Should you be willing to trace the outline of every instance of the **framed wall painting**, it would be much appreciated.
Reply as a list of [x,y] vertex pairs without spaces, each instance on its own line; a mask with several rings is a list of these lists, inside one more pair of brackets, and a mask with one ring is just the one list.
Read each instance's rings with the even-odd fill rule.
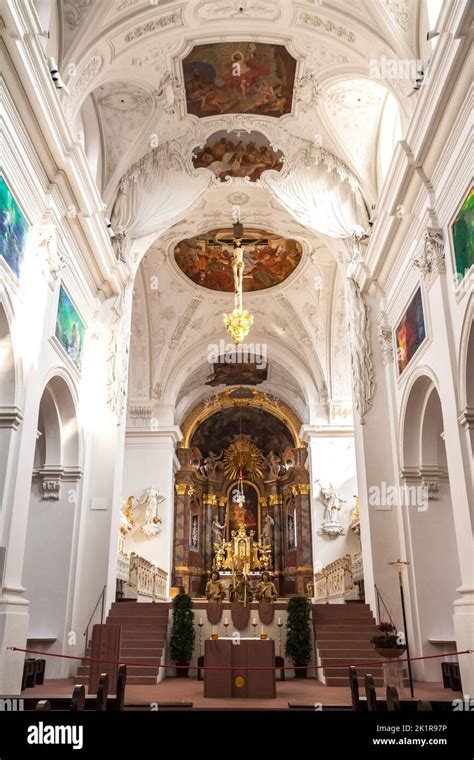
[[426,338],[426,330],[421,289],[419,286],[403,315],[395,331],[396,351],[398,366],[398,374],[401,375],[408,365]]
[[474,264],[474,187],[472,187],[457,214],[451,226],[451,230],[454,256],[454,267],[456,275],[456,279],[458,283],[462,280]]
[[19,277],[25,253],[29,229],[29,225],[3,177],[0,176],[0,255],[6,262],[15,275]]
[[84,344],[85,328],[84,324],[77,311],[65,288],[61,284],[60,288],[56,321],[55,335],[63,349],[79,371],[82,369],[82,364]]

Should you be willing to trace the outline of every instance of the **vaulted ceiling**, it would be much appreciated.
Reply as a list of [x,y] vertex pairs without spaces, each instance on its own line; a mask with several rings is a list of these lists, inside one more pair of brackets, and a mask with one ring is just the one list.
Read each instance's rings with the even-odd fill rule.
[[[176,141],[188,166],[213,133],[226,134],[237,143],[244,134],[259,132],[288,161],[298,147],[316,143],[331,152],[359,181],[367,208],[375,206],[394,143],[406,126],[415,103],[412,80],[379,78],[373,60],[422,58],[426,26],[424,3],[420,0],[204,0],[183,2],[143,0],[64,0],[59,20],[60,67],[69,91],[62,101],[72,129],[83,143],[107,207],[111,210],[123,174],[152,148]],[[268,377],[258,388],[283,398],[306,423],[319,418],[322,408],[329,418],[346,420],[350,401],[350,374],[344,305],[344,279],[338,266],[338,246],[299,225],[261,183],[236,176],[212,184],[191,212],[152,243],[139,266],[134,289],[129,396],[132,409],[150,405],[176,405],[176,423],[197,403],[217,390],[206,384],[213,370],[207,359],[209,345],[226,337],[222,314],[232,309],[232,294],[208,290],[186,278],[175,262],[174,249],[178,242],[231,224],[233,207],[239,206],[244,228],[257,227],[298,241],[304,250],[299,265],[286,280],[268,289],[245,295],[244,305],[256,316],[249,340],[268,345]],[[248,51],[263,44],[278,46],[295,61],[294,82],[289,99],[278,78],[285,79],[275,53],[274,79],[259,87],[240,86],[240,104],[212,98],[208,83],[216,44],[229,50],[229,66],[252,55]],[[195,46],[213,46],[206,62],[183,69],[183,59],[197,60]],[[213,115],[189,113],[190,91]],[[251,61],[247,82],[256,82],[255,63]],[[255,59],[260,67],[269,64],[258,49]],[[239,58],[237,42],[245,53]]]

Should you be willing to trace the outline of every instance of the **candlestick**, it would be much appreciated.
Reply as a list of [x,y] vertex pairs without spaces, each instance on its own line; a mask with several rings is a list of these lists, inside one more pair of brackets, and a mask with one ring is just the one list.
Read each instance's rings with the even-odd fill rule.
[[256,637],[256,632],[257,622],[255,618],[254,618],[252,622],[253,632],[253,636]]

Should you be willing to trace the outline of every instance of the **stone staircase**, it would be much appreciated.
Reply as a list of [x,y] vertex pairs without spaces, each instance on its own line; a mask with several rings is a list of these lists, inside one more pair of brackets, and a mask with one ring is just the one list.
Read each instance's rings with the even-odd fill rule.
[[[122,629],[120,659],[125,662],[134,661],[153,666],[149,668],[144,668],[129,666],[127,670],[127,684],[156,684],[166,637],[168,620],[169,604],[165,602],[151,603],[141,603],[134,601],[128,602],[114,602],[105,622],[109,624],[121,625]],[[78,676],[89,677],[89,665],[83,662],[78,671]],[[91,655],[91,642],[88,642],[86,657]]]
[[348,686],[348,666],[326,668],[339,662],[350,663],[362,662],[370,664],[357,668],[359,684],[363,686],[365,673],[373,674],[375,686],[383,686],[383,677],[382,660],[369,642],[372,636],[377,633],[375,620],[368,604],[356,601],[343,604],[312,604],[317,662],[324,667],[317,671],[319,679],[329,686]]

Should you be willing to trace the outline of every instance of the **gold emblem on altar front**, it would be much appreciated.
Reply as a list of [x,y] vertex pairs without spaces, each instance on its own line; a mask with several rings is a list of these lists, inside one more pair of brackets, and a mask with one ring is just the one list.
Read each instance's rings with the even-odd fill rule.
[[238,688],[243,688],[245,685],[245,678],[242,676],[237,676],[235,679],[235,686]]

